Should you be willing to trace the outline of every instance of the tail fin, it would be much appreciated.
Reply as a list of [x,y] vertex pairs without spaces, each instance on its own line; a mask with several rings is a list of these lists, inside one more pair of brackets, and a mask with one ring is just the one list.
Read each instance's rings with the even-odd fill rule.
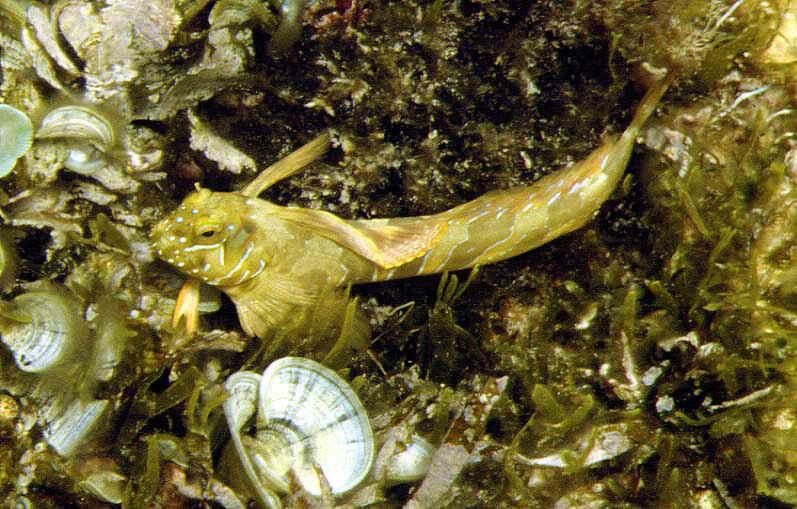
[[637,107],[631,122],[619,138],[611,144],[606,151],[606,155],[601,164],[601,168],[610,178],[619,180],[624,173],[637,137],[642,127],[655,110],[665,92],[674,80],[674,73],[670,73],[650,88]]
[[633,117],[628,129],[638,131],[644,124],[650,116],[655,110],[659,102],[664,94],[675,79],[675,73],[671,72],[655,84],[649,89],[639,104]]

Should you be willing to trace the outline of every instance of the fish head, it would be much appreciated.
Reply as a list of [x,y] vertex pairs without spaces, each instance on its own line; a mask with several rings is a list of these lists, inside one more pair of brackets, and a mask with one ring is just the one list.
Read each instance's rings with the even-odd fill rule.
[[[233,272],[238,272],[250,256],[253,246],[254,222],[247,220],[245,198],[234,193],[220,193],[201,188],[186,197],[178,207],[154,226],[150,234],[151,246],[159,257],[183,272],[213,285],[227,285],[236,283]],[[260,271],[265,262],[260,261]],[[255,269],[249,269],[250,275]]]

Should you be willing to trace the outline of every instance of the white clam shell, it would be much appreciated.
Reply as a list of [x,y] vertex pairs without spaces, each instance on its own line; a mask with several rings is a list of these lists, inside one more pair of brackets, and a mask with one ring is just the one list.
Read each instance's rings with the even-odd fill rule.
[[18,314],[18,320],[12,320],[3,327],[2,340],[13,353],[16,363],[21,370],[34,373],[44,372],[59,367],[72,360],[84,342],[86,331],[82,324],[81,307],[77,299],[65,291],[45,290],[36,290],[20,295],[14,299],[14,314]]
[[73,171],[86,175],[98,172],[107,166],[106,154],[115,141],[115,136],[113,128],[110,122],[98,112],[82,106],[71,105],[57,108],[49,112],[42,120],[35,138],[46,140],[68,140],[68,154],[64,162],[64,166]]
[[78,399],[72,402],[63,415],[51,423],[45,431],[45,438],[48,443],[60,455],[66,457],[71,456],[81,444],[89,440],[100,423],[109,404],[109,400],[95,400],[84,402]]
[[89,143],[103,151],[108,149],[114,142],[115,138],[113,128],[109,121],[99,113],[86,107],[72,105],[57,108],[51,111],[42,119],[39,129],[36,134],[36,139],[68,139],[77,140]]
[[6,176],[14,167],[18,159],[28,151],[32,143],[33,137],[33,128],[30,119],[22,112],[10,106],[4,104],[0,104],[0,178]]
[[282,481],[281,489],[287,489],[291,470],[307,492],[316,496],[321,496],[321,485],[315,466],[322,472],[334,495],[344,494],[359,484],[369,474],[374,456],[373,436],[367,414],[360,400],[347,383],[331,370],[314,361],[293,357],[285,357],[271,364],[264,373],[259,388],[257,426],[258,440],[263,446],[253,457],[254,463]]
[[[374,456],[373,435],[367,415],[359,399],[347,383],[331,370],[311,360],[288,356],[271,364],[262,376],[245,370],[229,377],[224,386],[230,394],[223,406],[231,433],[233,442],[245,471],[263,504],[272,508],[281,507],[281,502],[272,490],[287,492],[292,478],[297,480],[309,494],[321,496],[321,481],[316,469],[322,473],[333,495],[340,495],[354,488],[369,474]],[[241,433],[257,412],[257,432],[255,438]]]

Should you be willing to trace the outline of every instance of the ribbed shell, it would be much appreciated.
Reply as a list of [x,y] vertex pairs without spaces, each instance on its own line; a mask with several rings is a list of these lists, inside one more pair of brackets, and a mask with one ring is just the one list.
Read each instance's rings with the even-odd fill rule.
[[109,404],[109,400],[93,400],[85,402],[76,399],[60,417],[51,423],[45,431],[45,438],[50,445],[59,455],[67,457],[72,455],[77,451],[78,447],[90,439],[100,423]]
[[36,134],[36,139],[74,139],[89,143],[104,151],[114,143],[114,132],[110,123],[98,113],[88,108],[73,105],[57,108],[51,111],[42,119],[40,127]]
[[258,441],[264,446],[266,453],[253,457],[254,464],[268,468],[271,474],[282,478],[288,486],[288,472],[292,469],[305,489],[316,497],[321,494],[320,481],[313,468],[313,463],[321,469],[335,495],[345,493],[360,483],[370,471],[374,454],[373,436],[367,414],[358,397],[345,381],[328,368],[308,359],[287,357],[270,364],[264,373],[259,386],[258,411]]
[[71,105],[54,109],[45,116],[36,135],[36,139],[48,139],[52,140],[63,139],[69,141],[69,151],[64,163],[65,168],[88,176],[107,165],[105,154],[115,142],[114,130],[110,122],[96,111],[80,106]]
[[25,154],[31,146],[33,138],[33,128],[30,119],[22,112],[10,106],[4,104],[0,104],[0,178],[6,176],[14,167],[18,158]]
[[12,351],[17,365],[21,370],[35,373],[47,371],[60,366],[72,359],[77,351],[85,342],[86,330],[82,323],[81,307],[77,299],[65,290],[37,290],[20,295],[13,300],[15,308],[11,313],[18,316],[2,329],[2,340]]
[[270,508],[281,508],[282,504],[276,494],[272,492],[273,488],[267,479],[262,479],[255,470],[250,454],[242,440],[241,431],[255,414],[261,375],[250,371],[241,371],[230,375],[225,384],[225,388],[229,393],[229,397],[224,403],[224,410],[233,443],[245,472],[258,497],[264,506]]
[[233,439],[239,433],[246,423],[255,413],[261,375],[248,371],[241,371],[231,375],[227,380],[225,384],[225,389],[229,392],[229,396],[224,405],[224,409]]

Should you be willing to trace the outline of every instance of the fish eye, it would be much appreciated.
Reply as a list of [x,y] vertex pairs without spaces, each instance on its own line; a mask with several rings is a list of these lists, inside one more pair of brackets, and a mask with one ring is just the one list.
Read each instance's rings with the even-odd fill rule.
[[219,225],[211,223],[212,224],[207,224],[199,226],[196,230],[197,235],[207,239],[210,239],[214,237],[219,233],[220,229]]

